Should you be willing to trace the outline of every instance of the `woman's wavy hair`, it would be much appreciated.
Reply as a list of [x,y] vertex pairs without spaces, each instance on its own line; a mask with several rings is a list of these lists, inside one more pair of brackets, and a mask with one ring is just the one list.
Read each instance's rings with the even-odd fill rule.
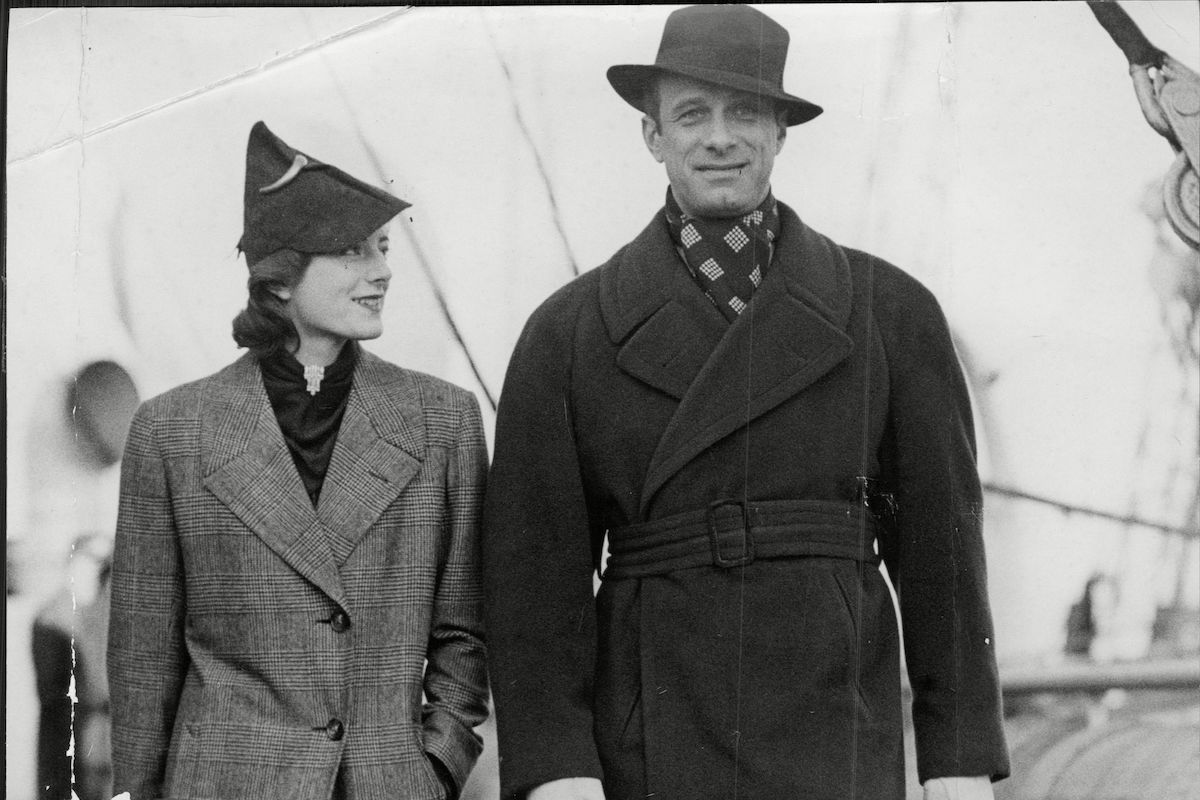
[[281,249],[270,254],[249,267],[247,307],[233,319],[233,337],[238,346],[248,348],[260,357],[268,357],[280,351],[289,341],[297,340],[298,334],[286,311],[286,303],[273,292],[283,287],[294,287],[300,282],[311,260],[311,255],[288,249]]

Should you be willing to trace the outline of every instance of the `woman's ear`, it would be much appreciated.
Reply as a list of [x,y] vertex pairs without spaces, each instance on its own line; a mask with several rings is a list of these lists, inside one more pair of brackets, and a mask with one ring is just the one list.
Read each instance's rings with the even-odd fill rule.
[[268,287],[268,290],[279,300],[286,303],[291,299],[292,291],[289,287],[283,284],[273,284]]

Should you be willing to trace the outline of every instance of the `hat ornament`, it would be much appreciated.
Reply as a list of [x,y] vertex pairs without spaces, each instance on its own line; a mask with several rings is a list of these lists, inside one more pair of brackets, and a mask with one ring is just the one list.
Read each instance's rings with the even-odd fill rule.
[[292,163],[285,173],[277,180],[269,184],[258,189],[259,193],[266,194],[277,190],[285,186],[293,180],[300,172],[302,168],[308,165],[309,161],[304,155],[299,153],[294,156]]

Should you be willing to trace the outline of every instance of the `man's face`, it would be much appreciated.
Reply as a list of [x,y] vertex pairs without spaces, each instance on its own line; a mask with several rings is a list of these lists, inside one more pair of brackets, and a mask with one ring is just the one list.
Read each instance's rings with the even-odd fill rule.
[[675,199],[686,214],[703,217],[732,217],[747,213],[759,205],[767,194],[775,156],[782,149],[787,127],[778,122],[773,99],[685,78],[667,75],[659,79],[659,124],[648,116],[643,118],[643,135],[648,148],[657,161],[664,164]]

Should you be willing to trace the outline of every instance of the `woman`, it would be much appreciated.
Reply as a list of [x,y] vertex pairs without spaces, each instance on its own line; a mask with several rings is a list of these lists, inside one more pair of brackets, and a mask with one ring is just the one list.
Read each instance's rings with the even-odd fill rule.
[[114,563],[108,663],[114,723],[114,788],[139,800],[157,798],[445,798],[457,796],[482,746],[473,729],[487,715],[477,549],[477,527],[487,456],[477,403],[471,394],[446,382],[389,364],[363,350],[357,341],[380,336],[382,303],[388,287],[388,222],[409,204],[289,147],[259,121],[249,135],[242,249],[250,269],[248,306],[234,321],[234,339],[251,352],[216,374],[145,402],[133,421],[125,455]]

